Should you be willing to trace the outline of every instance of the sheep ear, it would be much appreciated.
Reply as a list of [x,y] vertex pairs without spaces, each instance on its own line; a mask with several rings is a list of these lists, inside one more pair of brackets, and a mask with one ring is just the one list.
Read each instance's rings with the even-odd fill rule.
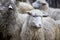
[[43,17],[48,17],[50,15],[43,15]]
[[48,17],[49,15],[45,13],[44,12],[43,17]]
[[30,15],[31,15],[31,12],[30,11],[26,11],[27,14]]

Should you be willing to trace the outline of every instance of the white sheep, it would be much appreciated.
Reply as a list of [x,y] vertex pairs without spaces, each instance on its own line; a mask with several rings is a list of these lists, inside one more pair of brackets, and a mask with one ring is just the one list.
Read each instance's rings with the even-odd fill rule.
[[58,40],[59,36],[58,37],[59,33],[59,30],[54,20],[49,17],[47,17],[47,14],[46,14],[42,11],[35,9],[33,10],[32,10],[28,12],[28,16],[27,19],[23,25],[22,30],[20,35],[21,39],[22,40]]
[[[36,12],[34,13],[30,13],[33,15],[28,15],[27,19],[23,25],[22,30],[20,36],[21,36],[21,40],[44,40],[43,27],[41,27],[40,23],[41,25],[41,20],[40,22],[41,18],[39,17],[32,17],[36,15],[34,14],[37,13],[37,12],[41,13],[38,9],[37,11],[33,11],[31,12]],[[28,14],[29,14],[29,13],[28,12]],[[38,22],[38,23],[37,24],[37,22]]]
[[34,9],[31,5],[25,2],[20,2],[18,3],[18,7],[17,7],[19,12],[22,13],[26,13],[26,11],[30,11],[30,10]]
[[37,8],[46,12],[50,15],[50,17],[54,19],[55,20],[60,20],[60,9],[56,8],[50,8],[48,4],[45,0],[37,0],[36,2],[32,3],[32,6],[35,8]]

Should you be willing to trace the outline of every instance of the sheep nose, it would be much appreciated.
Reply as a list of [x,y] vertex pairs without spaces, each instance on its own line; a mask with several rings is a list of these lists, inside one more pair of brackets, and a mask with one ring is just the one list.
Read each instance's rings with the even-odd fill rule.
[[47,5],[44,3],[42,3],[42,5]]
[[41,24],[35,26],[38,28],[41,28]]
[[38,28],[41,28],[41,24],[39,24]]
[[9,6],[9,10],[12,10],[13,8],[10,4]]

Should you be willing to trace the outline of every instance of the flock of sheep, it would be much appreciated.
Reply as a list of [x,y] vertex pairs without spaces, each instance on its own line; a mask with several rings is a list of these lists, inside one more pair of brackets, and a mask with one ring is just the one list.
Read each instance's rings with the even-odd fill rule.
[[0,38],[1,36],[0,40],[60,40],[60,9],[56,8],[57,9],[53,8],[50,8],[48,4],[45,0],[37,0],[33,3],[32,4],[32,5],[26,2],[21,2],[17,0],[2,0],[0,4]]

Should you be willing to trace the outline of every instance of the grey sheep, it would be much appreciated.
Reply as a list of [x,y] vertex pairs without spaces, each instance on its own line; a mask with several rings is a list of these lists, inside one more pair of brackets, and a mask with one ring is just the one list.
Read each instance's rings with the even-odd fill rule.
[[20,14],[18,11],[14,2],[10,0],[5,0],[1,3],[0,8],[0,31],[3,35],[3,37],[1,37],[5,40],[20,40],[20,36],[19,36],[21,31],[22,23],[23,25],[25,18],[26,20],[27,14],[23,15],[25,14]]

